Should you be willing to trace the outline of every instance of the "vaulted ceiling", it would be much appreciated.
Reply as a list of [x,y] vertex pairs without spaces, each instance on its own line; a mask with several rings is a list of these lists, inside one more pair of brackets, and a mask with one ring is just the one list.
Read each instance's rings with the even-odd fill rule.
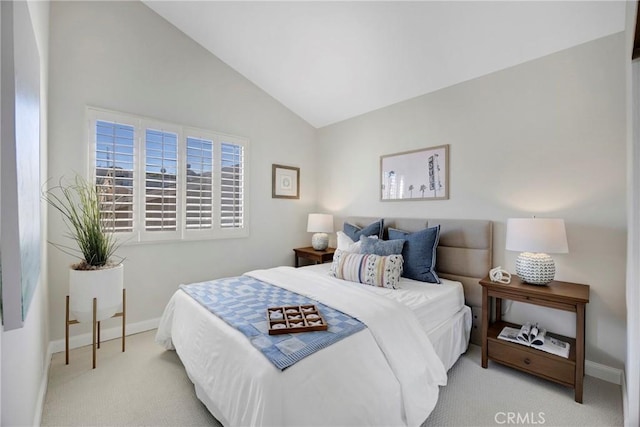
[[321,127],[534,59],[624,30],[625,18],[625,1],[619,1],[471,1],[372,2],[366,1],[269,2],[164,1],[146,0],[145,4],[230,66],[315,127]]

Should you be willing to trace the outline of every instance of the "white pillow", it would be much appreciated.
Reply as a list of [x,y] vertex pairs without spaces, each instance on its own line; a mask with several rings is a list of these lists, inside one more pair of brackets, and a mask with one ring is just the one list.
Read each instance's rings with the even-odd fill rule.
[[[348,236],[342,231],[337,231],[337,249],[345,252],[354,253],[360,253],[361,249],[361,241],[355,242]],[[377,236],[369,236],[369,238],[377,239]]]

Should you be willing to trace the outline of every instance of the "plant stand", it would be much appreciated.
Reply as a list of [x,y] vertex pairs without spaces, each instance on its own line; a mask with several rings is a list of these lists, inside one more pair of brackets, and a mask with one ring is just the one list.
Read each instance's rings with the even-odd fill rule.
[[[100,321],[97,321],[97,298],[93,298],[93,311],[92,334],[92,368],[96,369],[96,350],[100,348]],[[69,296],[67,294],[66,299],[65,339],[65,364],[69,365],[69,326],[71,325],[80,323],[78,320],[70,319],[69,300]],[[122,311],[114,314],[111,318],[118,317],[122,317],[122,352],[125,352],[126,310],[126,289],[123,289],[122,294]]]

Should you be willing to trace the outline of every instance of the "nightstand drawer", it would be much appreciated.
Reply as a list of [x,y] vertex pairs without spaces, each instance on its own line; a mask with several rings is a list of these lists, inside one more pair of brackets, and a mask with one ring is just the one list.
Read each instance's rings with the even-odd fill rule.
[[561,383],[573,386],[575,383],[575,364],[568,360],[561,360],[551,355],[544,354],[537,350],[515,344],[502,343],[494,340],[489,340],[488,345],[488,357],[496,361]]

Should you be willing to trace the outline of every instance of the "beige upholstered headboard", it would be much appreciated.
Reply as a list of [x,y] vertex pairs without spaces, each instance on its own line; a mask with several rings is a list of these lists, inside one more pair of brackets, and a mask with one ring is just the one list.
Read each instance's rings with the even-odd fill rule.
[[[388,228],[394,228],[406,231],[412,232],[435,226],[439,224],[441,228],[436,260],[436,271],[440,277],[461,282],[464,288],[466,305],[479,307],[483,304],[481,300],[482,292],[478,281],[487,275],[492,266],[492,222],[485,220],[441,219],[389,218],[384,218],[384,239],[388,236]],[[363,227],[378,219],[377,217],[348,217],[345,221]]]

